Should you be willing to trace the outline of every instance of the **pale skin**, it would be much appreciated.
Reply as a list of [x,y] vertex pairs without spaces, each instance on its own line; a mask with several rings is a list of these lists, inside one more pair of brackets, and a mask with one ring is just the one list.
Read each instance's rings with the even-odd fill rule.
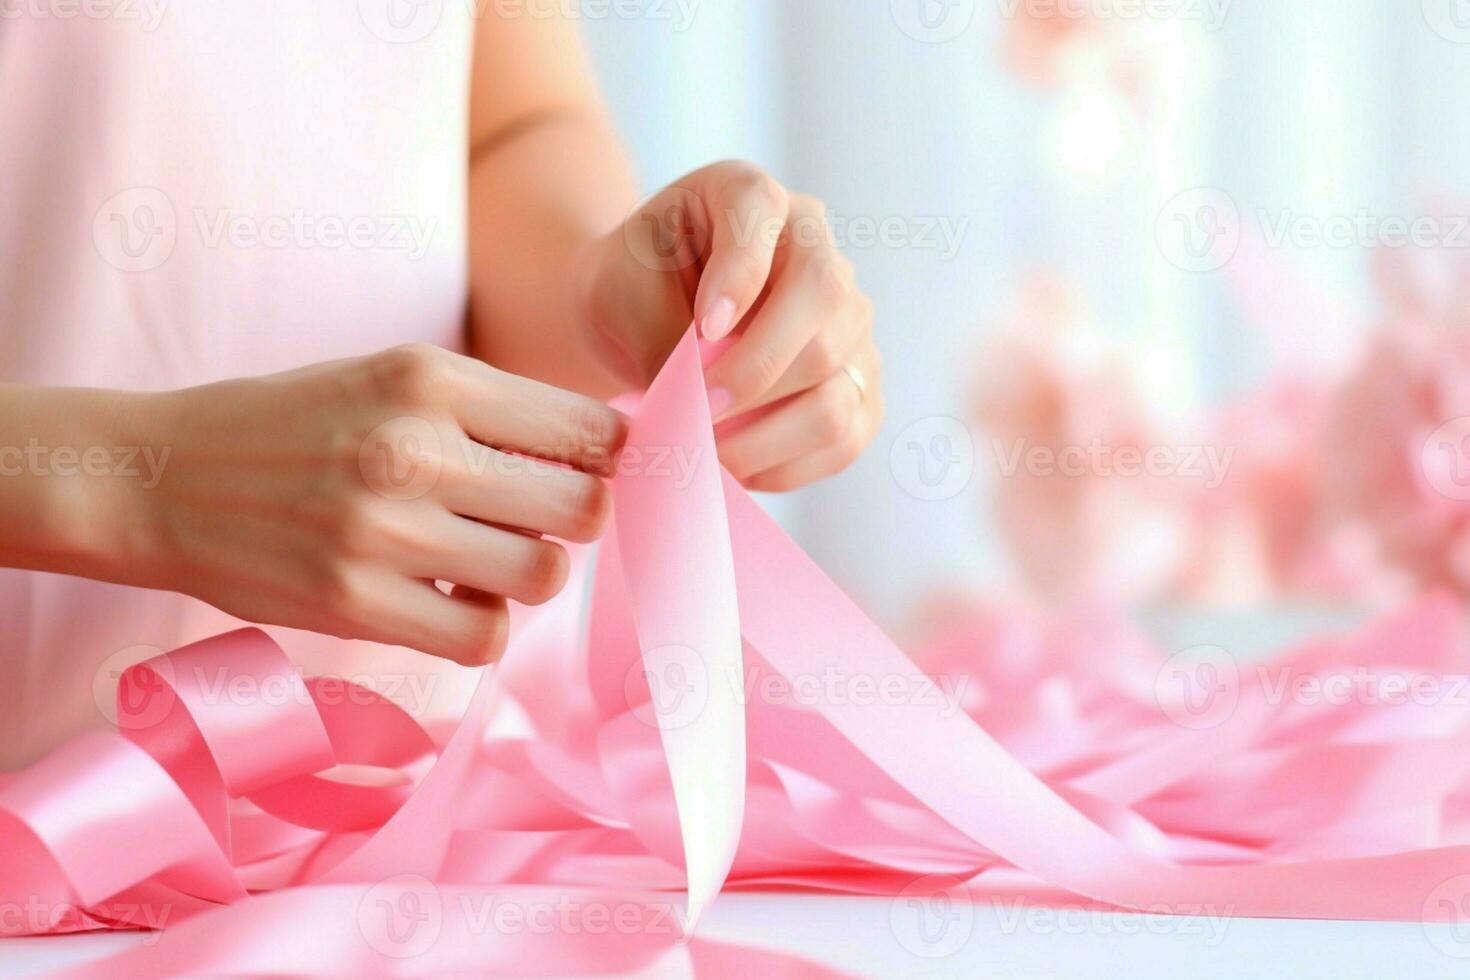
[[[872,439],[883,416],[879,355],[872,339],[873,310],[826,230],[821,202],[786,188],[751,163],[723,162],[699,169],[638,205],[620,142],[609,126],[574,23],[565,20],[485,16],[477,24],[470,131],[471,191],[470,357],[418,344],[274,375],[157,394],[0,385],[0,445],[165,446],[171,456],[155,487],[78,471],[64,480],[20,470],[0,480],[0,564],[183,592],[247,620],[406,646],[469,666],[496,661],[509,641],[507,602],[545,603],[566,585],[569,556],[560,541],[589,542],[600,536],[611,509],[606,477],[628,424],[604,400],[648,383],[691,322],[708,338],[734,341],[705,373],[717,422],[763,409],[749,424],[716,430],[721,463],[749,489],[792,490],[845,469]],[[403,446],[403,435],[437,444],[435,480],[412,496],[381,492],[398,460],[362,448]],[[392,419],[421,419],[428,432],[395,433]]]

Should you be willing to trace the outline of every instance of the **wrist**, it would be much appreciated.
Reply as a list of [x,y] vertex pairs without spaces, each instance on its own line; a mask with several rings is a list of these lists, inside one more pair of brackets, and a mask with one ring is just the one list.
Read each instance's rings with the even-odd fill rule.
[[5,510],[18,516],[15,528],[4,544],[12,565],[127,584],[151,585],[157,569],[156,492],[164,476],[171,450],[156,417],[160,395],[98,390],[51,390],[38,391],[33,408],[11,432],[6,480],[10,481]]

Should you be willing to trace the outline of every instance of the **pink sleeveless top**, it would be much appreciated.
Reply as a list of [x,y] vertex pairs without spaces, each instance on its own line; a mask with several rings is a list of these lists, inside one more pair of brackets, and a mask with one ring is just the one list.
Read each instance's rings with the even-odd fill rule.
[[[0,26],[0,382],[158,390],[278,370],[414,341],[461,347],[466,296],[467,115],[472,33],[469,5],[383,0],[130,0],[99,4],[25,4]],[[22,766],[84,728],[106,724],[119,669],[147,656],[240,625],[208,605],[186,597],[0,568],[0,772]],[[456,696],[452,684],[426,684],[420,675],[443,671],[418,654],[273,629],[293,657],[310,671],[392,676],[392,687],[415,692],[415,710]]]

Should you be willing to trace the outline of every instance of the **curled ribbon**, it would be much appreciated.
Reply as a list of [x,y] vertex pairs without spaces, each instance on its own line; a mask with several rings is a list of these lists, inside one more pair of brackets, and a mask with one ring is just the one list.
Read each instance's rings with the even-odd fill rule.
[[[815,965],[696,940],[683,945],[663,896],[687,887],[689,927],[723,887],[793,886],[882,894],[1011,875],[1037,889],[1127,908],[1265,916],[1450,921],[1470,902],[1470,809],[1465,804],[1466,709],[1446,700],[1432,709],[1373,713],[1284,708],[1263,682],[1243,682],[1231,717],[1199,732],[1159,723],[1158,710],[1104,685],[1082,657],[1024,672],[1002,656],[990,664],[992,732],[966,713],[903,692],[934,680],[897,649],[718,465],[695,337],[690,331],[637,408],[627,451],[642,457],[614,479],[616,531],[601,545],[584,642],[576,640],[576,588],[517,626],[516,647],[501,668],[484,672],[463,720],[439,741],[392,701],[349,682],[299,677],[273,640],[253,628],[210,639],[131,668],[118,686],[118,733],[84,736],[0,784],[0,907],[32,909],[31,918],[0,920],[4,934],[168,927],[161,941],[108,958],[109,974],[298,971],[508,975],[614,972],[657,967],[694,975],[781,967],[792,976],[824,976]],[[1451,641],[1455,612],[1433,601],[1360,643],[1312,646],[1283,666],[1317,679],[1370,659],[1443,673],[1466,663]],[[502,687],[527,711],[536,738],[484,740],[485,727]],[[849,682],[845,696],[751,696],[761,684],[837,677]],[[1059,677],[1087,710],[1059,709]],[[852,697],[858,681],[896,696]],[[616,911],[630,926],[606,927]]]

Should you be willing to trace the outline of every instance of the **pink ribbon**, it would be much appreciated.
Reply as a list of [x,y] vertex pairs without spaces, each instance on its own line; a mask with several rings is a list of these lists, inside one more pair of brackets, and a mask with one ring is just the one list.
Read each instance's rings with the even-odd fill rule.
[[[499,671],[487,669],[460,724],[438,741],[392,701],[345,681],[301,677],[265,633],[247,628],[172,652],[127,671],[118,687],[118,733],[84,736],[0,784],[0,909],[0,933],[29,934],[99,929],[165,929],[161,939],[87,966],[117,976],[285,971],[428,975],[467,970],[492,976],[662,970],[699,976],[754,969],[823,976],[812,964],[683,938],[666,896],[687,887],[689,926],[723,887],[797,886],[878,894],[991,883],[1139,909],[1243,915],[1450,921],[1470,901],[1465,708],[1450,701],[1375,709],[1283,703],[1260,679],[1242,681],[1231,717],[1203,731],[1180,728],[1106,668],[1111,643],[1099,633],[1065,645],[997,643],[970,654],[988,702],[970,713],[931,698],[935,680],[895,647],[718,466],[695,339],[690,332],[638,407],[615,495],[615,531],[601,547],[585,641],[576,639],[577,588],[516,624],[516,647]],[[1455,611],[1434,601],[1351,642],[1311,645],[1276,666],[1319,681],[1365,663],[1442,679],[1470,665],[1454,637]],[[536,726],[537,738],[484,741],[485,727],[502,691],[512,694]]]

